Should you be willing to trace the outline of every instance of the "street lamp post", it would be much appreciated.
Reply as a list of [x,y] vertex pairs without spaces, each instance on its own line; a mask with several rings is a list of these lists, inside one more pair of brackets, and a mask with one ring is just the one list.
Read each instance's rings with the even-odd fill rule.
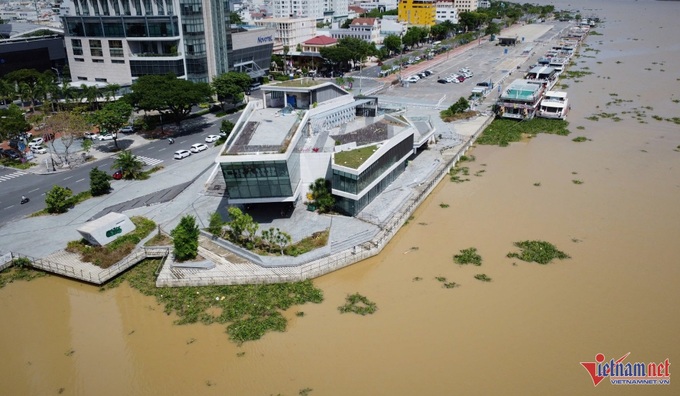
[[52,67],[51,70],[54,70],[56,72],[57,76],[57,82],[60,83],[61,83],[61,76],[59,70],[56,68]]

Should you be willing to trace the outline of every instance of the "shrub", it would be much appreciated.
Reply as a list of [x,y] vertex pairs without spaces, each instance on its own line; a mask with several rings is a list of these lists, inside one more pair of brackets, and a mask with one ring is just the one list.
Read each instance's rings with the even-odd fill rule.
[[47,212],[55,214],[61,213],[65,213],[68,209],[71,204],[71,200],[72,192],[70,189],[55,185],[47,194],[45,200]]
[[103,195],[109,192],[111,188],[110,183],[110,179],[109,175],[105,172],[98,169],[98,167],[94,167],[90,172],[90,191],[93,196],[98,196]]
[[210,214],[209,226],[207,230],[214,236],[221,237],[222,233],[222,227],[224,222],[221,216],[218,212],[214,212]]
[[189,215],[186,215],[181,218],[180,222],[171,233],[174,243],[174,250],[173,252],[177,260],[181,261],[195,258],[198,252],[198,245],[199,229],[193,216]]

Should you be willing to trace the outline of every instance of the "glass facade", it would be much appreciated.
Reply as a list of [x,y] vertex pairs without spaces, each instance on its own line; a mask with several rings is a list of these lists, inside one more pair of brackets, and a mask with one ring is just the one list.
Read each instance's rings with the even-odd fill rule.
[[69,36],[92,37],[114,37],[118,38],[131,37],[166,37],[170,36],[174,37],[180,35],[178,21],[178,17],[168,16],[128,17],[124,18],[116,17],[76,17],[68,16],[64,18],[66,30]]
[[294,161],[258,161],[233,163],[222,163],[221,167],[227,190],[230,199],[269,198],[279,198],[292,197],[294,192],[300,180],[299,165],[299,158],[297,164],[289,169],[289,163]]
[[406,162],[404,161],[358,200],[337,196],[335,196],[335,210],[346,215],[355,216],[392,183],[406,168]]
[[131,59],[130,64],[131,76],[136,77],[152,74],[163,74],[172,73],[178,76],[183,76],[185,73],[183,60],[179,59],[180,60],[169,60],[165,61],[151,60],[140,61]]
[[334,189],[357,195],[370,184],[381,176],[386,170],[412,151],[413,147],[413,135],[411,135],[393,147],[365,170],[358,175],[353,174],[335,169],[333,169],[333,174],[332,185]]

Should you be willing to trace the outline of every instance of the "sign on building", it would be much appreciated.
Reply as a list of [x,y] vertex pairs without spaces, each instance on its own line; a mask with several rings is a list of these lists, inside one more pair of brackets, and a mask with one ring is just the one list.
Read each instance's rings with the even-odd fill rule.
[[103,246],[113,241],[119,237],[135,230],[135,226],[126,214],[112,212],[98,219],[88,222],[76,230],[91,244]]

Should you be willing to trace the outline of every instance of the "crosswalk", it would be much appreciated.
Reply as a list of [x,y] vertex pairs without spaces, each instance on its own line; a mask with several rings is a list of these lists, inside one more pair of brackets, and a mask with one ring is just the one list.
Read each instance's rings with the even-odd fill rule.
[[21,171],[17,171],[6,175],[0,175],[0,182],[6,181],[14,178],[22,176],[29,173]]
[[142,156],[136,156],[136,158],[142,161],[145,165],[150,166],[155,166],[165,161],[162,160],[153,158]]

